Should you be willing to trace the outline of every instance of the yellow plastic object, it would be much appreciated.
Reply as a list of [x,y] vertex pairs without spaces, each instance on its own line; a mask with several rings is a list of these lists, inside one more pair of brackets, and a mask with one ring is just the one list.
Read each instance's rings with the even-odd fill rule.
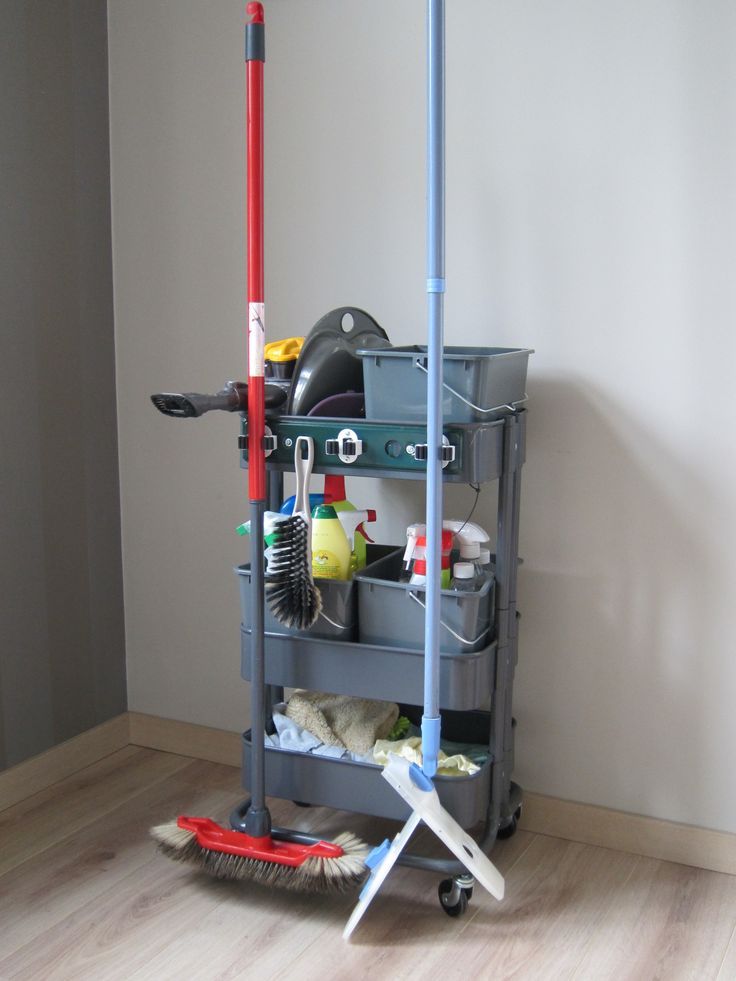
[[[377,740],[373,749],[373,758],[375,763],[385,766],[389,761],[389,754],[393,753],[418,765],[422,765],[421,737],[417,736],[394,741],[386,740]],[[437,774],[441,776],[460,776],[464,774],[471,775],[479,771],[480,767],[463,754],[457,754],[448,757],[441,749],[438,753]]]
[[332,505],[317,505],[312,514],[312,574],[314,578],[338,580],[348,580],[351,576],[351,549],[348,539]]
[[265,360],[275,363],[284,363],[297,360],[305,339],[304,337],[291,337],[267,343],[264,352]]

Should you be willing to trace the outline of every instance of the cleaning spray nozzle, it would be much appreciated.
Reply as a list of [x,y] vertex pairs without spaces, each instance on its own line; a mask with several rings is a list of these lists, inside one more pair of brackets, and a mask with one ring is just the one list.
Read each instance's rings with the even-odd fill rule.
[[355,544],[355,532],[361,524],[375,522],[376,518],[376,511],[373,509],[363,509],[365,510],[341,511],[337,512],[337,516],[341,524],[350,544],[351,550],[354,550]]
[[407,528],[407,544],[403,558],[404,571],[409,571],[417,549],[418,541],[419,537],[425,535],[426,531],[426,524],[415,523]]
[[482,527],[472,522],[450,521],[443,522],[443,527],[452,531],[457,539],[459,546],[475,543],[481,544],[489,541],[489,535]]
[[[453,519],[443,520],[442,551],[450,550],[452,543],[452,538],[456,537],[461,545],[473,542],[487,542],[489,538],[488,534],[477,524]],[[407,527],[407,544],[403,558],[405,572],[409,570],[414,559],[423,556],[426,543],[426,525],[422,523],[416,523]]]

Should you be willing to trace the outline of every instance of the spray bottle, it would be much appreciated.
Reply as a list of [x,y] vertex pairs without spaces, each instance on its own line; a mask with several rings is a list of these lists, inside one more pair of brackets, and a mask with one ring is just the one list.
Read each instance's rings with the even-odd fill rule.
[[[423,584],[426,580],[426,538],[424,534],[416,535],[413,547],[413,563],[412,574],[409,580],[410,584]],[[449,589],[451,580],[451,554],[453,539],[453,534],[451,530],[445,528],[442,533],[441,553],[441,589]]]
[[[442,550],[444,559],[445,549],[445,532],[451,533],[450,550],[452,546],[452,539],[456,537],[460,547],[473,543],[484,543],[489,540],[489,536],[482,527],[472,522],[452,519],[443,521],[443,537]],[[403,570],[402,577],[406,580],[414,558],[424,558],[424,547],[426,543],[426,525],[419,523],[407,527],[407,544],[403,558]],[[442,588],[449,588],[449,573],[445,576],[443,571],[444,578]]]
[[[264,543],[266,547],[264,551],[264,556],[267,562],[266,573],[269,573],[269,564],[273,555],[273,546],[276,540],[276,535],[279,523],[282,519],[282,512],[265,511],[264,514]],[[242,537],[250,535],[251,529],[251,522],[247,521],[236,527],[236,533]]]
[[[341,475],[331,475],[327,474],[324,481],[324,503],[332,505],[338,515],[346,511],[356,511],[355,505],[346,498],[345,476]],[[355,565],[358,570],[364,568],[367,562],[367,543],[373,542],[361,524],[355,532],[353,540],[353,549],[356,558]]]
[[[365,567],[366,561],[365,537],[357,533],[360,526],[365,522],[369,523],[376,521],[376,513],[374,509],[356,510],[339,510],[333,505],[350,545],[351,552],[350,571],[350,578],[357,571]],[[359,550],[357,546],[360,539],[363,547]]]
[[312,513],[312,573],[314,578],[337,580],[348,580],[350,576],[351,550],[347,536],[333,506],[324,504],[316,507]]

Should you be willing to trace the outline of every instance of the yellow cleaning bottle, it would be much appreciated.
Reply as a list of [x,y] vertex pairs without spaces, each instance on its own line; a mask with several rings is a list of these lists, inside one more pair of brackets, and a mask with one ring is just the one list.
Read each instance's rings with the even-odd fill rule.
[[333,505],[317,505],[312,512],[312,574],[314,578],[338,580],[346,580],[350,579],[351,549],[349,541]]

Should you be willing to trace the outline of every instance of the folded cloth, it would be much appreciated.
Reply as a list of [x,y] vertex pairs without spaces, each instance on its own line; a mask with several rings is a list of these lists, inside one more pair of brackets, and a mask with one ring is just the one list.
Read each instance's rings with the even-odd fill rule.
[[387,737],[399,716],[398,704],[329,693],[298,690],[291,697],[286,708],[286,716],[326,745],[340,747],[360,755],[370,753],[377,740]]
[[289,751],[308,752],[316,755],[334,758],[348,758],[357,762],[373,763],[372,749],[367,753],[361,754],[349,752],[343,747],[330,746],[326,745],[313,735],[286,716],[286,703],[279,703],[273,707],[273,720],[276,732],[272,734],[264,733],[264,743],[267,747]]
[[[373,754],[374,762],[384,765],[388,763],[389,754],[393,753],[421,766],[423,758],[421,748],[421,737],[414,736],[406,739],[394,741],[384,740],[378,740],[374,747]],[[443,776],[459,776],[463,774],[471,775],[479,771],[480,767],[466,756],[461,754],[447,756],[441,749],[438,754],[437,774]]]
[[281,706],[274,707],[273,720],[278,736],[277,746],[285,750],[309,752],[320,746],[322,741],[309,732],[297,725],[284,714]]

